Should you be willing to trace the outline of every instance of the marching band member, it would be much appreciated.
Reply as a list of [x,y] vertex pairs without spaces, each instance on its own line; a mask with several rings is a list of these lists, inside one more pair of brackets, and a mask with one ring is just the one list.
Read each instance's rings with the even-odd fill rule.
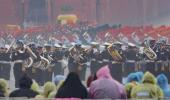
[[123,76],[126,77],[129,73],[137,71],[137,61],[139,60],[138,57],[138,50],[136,46],[132,43],[128,43],[128,49],[124,52],[126,60],[125,59],[124,69]]
[[6,52],[7,49],[9,49],[4,46],[1,46],[0,49],[0,78],[2,78],[6,80],[10,80],[10,75],[11,63],[10,65],[11,57],[10,59],[11,52]]
[[122,70],[123,63],[122,65],[123,57],[123,53],[120,48],[121,48],[122,44],[122,43],[117,41],[113,43],[107,47],[107,49],[109,53],[111,56],[110,62],[111,60],[111,65],[109,66],[111,73],[112,76],[120,82],[122,82],[122,72],[121,74]]
[[101,66],[103,66],[107,65],[111,66],[111,63],[112,57],[109,52],[108,50],[108,46],[112,45],[111,44],[106,42],[104,43],[105,49],[101,52],[102,64]]
[[54,71],[54,76],[59,75],[64,75],[64,71],[63,64],[62,65],[63,61],[64,53],[61,46],[62,45],[56,44],[55,43],[54,48],[52,55],[53,60],[52,63],[54,64],[53,73]]
[[41,59],[40,54],[37,50],[36,44],[34,43],[29,43],[28,45],[32,52],[35,54],[36,58],[33,58],[33,63],[31,67],[29,69],[28,67],[28,72],[29,76],[37,82],[39,83],[39,77],[42,77],[40,75],[41,73],[39,67],[40,67]]
[[69,49],[69,54],[68,67],[70,72],[74,72],[78,73],[81,79],[81,80],[85,80],[85,76],[86,66],[87,59],[85,54],[83,52],[83,48],[81,46],[83,45],[79,44],[75,44],[74,46]]
[[[19,85],[18,82],[22,75],[25,73],[26,69],[27,68],[31,67],[31,66],[33,62],[32,58],[31,58],[29,53],[28,50],[29,49],[24,48],[24,44],[20,41],[19,40],[16,42],[16,46],[15,49],[12,53],[11,58],[14,63],[14,68],[13,66],[15,81],[15,86],[17,89]],[[28,59],[30,63],[29,64],[25,64],[26,59],[27,61]]]
[[90,59],[90,68],[91,74],[95,74],[97,70],[102,66],[100,66],[102,63],[101,56],[100,52],[98,48],[99,44],[96,42],[91,42],[91,47],[88,51],[88,55]]
[[51,45],[47,44],[45,44],[44,49],[43,56],[42,57],[47,60],[48,60],[50,64],[49,65],[47,64],[41,66],[41,67],[45,67],[47,68],[43,70],[44,83],[48,81],[52,81],[53,68],[52,70],[53,66],[51,61],[53,60],[51,56],[52,52],[51,51]]

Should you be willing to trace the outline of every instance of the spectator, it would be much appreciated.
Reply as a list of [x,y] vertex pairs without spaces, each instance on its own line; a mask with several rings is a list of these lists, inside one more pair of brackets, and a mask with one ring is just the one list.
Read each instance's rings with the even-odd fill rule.
[[89,89],[90,85],[94,80],[94,75],[90,75],[87,80],[86,84]]
[[0,79],[0,97],[8,97],[9,95],[8,87],[7,82],[6,80],[2,79]]
[[129,98],[131,98],[131,96],[130,96],[132,88],[138,85],[138,82],[140,82],[140,80],[137,74],[135,73],[130,73],[127,78],[127,82],[125,86],[126,91],[128,99]]
[[56,90],[56,88],[55,84],[51,82],[47,82],[46,84],[45,82],[43,95],[45,98],[48,98],[49,94],[54,91]]
[[97,79],[96,73],[93,74],[95,75],[90,75],[87,80],[86,84],[88,88],[90,87],[91,83]]
[[65,76],[61,75],[56,75],[53,80],[53,82],[55,83],[56,87],[60,82],[65,80]]
[[32,86],[31,84],[31,89],[36,92],[40,93],[39,88],[39,86],[37,82],[35,81],[34,80]]
[[142,77],[143,79],[144,73],[141,71],[137,72],[136,73],[139,79],[139,83],[143,82],[142,81]]
[[157,76],[157,83],[163,91],[164,95],[164,97],[170,97],[170,87],[169,86],[167,77],[163,74],[161,74]]
[[54,78],[53,82],[55,83],[56,87],[56,91],[51,92],[48,97],[49,98],[55,98],[55,96],[58,90],[64,82],[65,78],[66,77],[62,75],[58,75]]
[[83,84],[82,84],[80,79],[78,75],[76,73],[72,72],[70,73],[69,73],[66,79],[63,84],[59,89],[55,97],[58,98],[79,98],[83,99],[87,98],[88,94],[88,93],[86,89]]
[[19,81],[19,89],[16,90],[11,93],[10,92],[10,97],[23,97],[34,98],[37,94],[38,96],[38,93],[32,90],[31,91],[31,87],[32,83],[33,83],[31,78],[30,78],[26,75],[24,75]]
[[50,93],[53,93],[51,92],[56,91],[56,87],[54,83],[50,82],[46,82],[44,86],[44,90],[42,94],[43,95],[38,95],[34,98],[37,100],[45,100],[49,97]]
[[117,81],[113,79],[110,73],[110,71],[108,67],[108,65],[104,67],[103,67],[97,71],[96,76],[97,76],[97,80],[93,81],[90,86],[89,93],[91,98],[96,99],[126,99],[126,94],[122,84],[121,84]]
[[154,98],[159,98],[163,97],[163,93],[161,89],[157,86],[156,81],[156,77],[155,79],[154,75],[149,72],[146,72],[144,75],[143,79],[141,84],[137,86],[132,89],[131,96],[132,98],[141,99],[148,99],[152,98],[156,99]]

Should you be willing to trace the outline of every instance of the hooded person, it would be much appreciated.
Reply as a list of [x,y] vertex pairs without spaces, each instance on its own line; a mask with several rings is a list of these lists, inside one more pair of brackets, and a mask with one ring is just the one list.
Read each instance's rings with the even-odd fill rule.
[[88,88],[90,87],[91,83],[97,79],[97,77],[95,73],[94,75],[90,75],[87,80],[86,84]]
[[163,90],[164,96],[165,97],[170,97],[170,86],[169,86],[167,77],[163,74],[159,74],[157,77],[157,83],[162,90]]
[[31,78],[30,78],[25,74],[24,74],[19,81],[19,89],[15,90],[14,91],[10,93],[9,97],[23,97],[34,98],[37,94],[38,96],[38,93],[32,90],[31,87],[31,86],[33,82]]
[[95,99],[124,99],[128,98],[126,96],[125,90],[122,84],[121,84],[117,81],[113,79],[110,73],[110,71],[108,67],[108,65],[107,65],[103,67],[98,70],[96,74],[97,78],[97,80],[93,81],[90,86],[89,91],[90,98]]
[[2,79],[0,79],[0,97],[8,97],[9,96],[8,85],[6,80]]
[[70,72],[67,77],[63,84],[59,89],[55,97],[58,98],[77,98],[84,99],[88,97],[88,93],[86,88],[85,87],[81,82],[80,78],[79,78],[78,74],[74,73],[75,72]]
[[63,85],[65,78],[65,76],[61,75],[56,75],[53,80],[53,84],[54,83],[56,87],[56,91],[51,92],[48,96],[48,98],[54,98],[59,88]]
[[31,88],[32,90],[41,94],[41,91],[39,91],[40,88],[37,82],[34,80],[31,86]]
[[153,74],[149,73],[151,72],[146,72],[143,77],[142,83],[133,88],[131,92],[131,97],[137,99],[154,99],[161,98],[163,97],[163,93],[161,89],[157,86],[156,81],[157,81]]
[[133,87],[137,86],[140,81],[140,80],[137,74],[135,73],[130,73],[127,77],[127,83],[126,81],[125,87],[128,99],[129,98],[131,98],[130,94],[131,96],[131,91]]
[[50,82],[46,82],[44,85],[44,89],[42,94],[40,95],[38,95],[34,98],[37,100],[47,100],[45,99],[49,98],[50,93],[54,92],[55,90],[56,92],[56,87],[54,83]]
[[56,86],[61,82],[59,81],[64,81],[66,77],[63,75],[56,75],[53,80],[53,84],[54,82]]
[[45,82],[43,95],[45,98],[48,98],[49,94],[54,91],[56,90],[56,88],[55,84],[51,82],[47,82],[46,84]]
[[137,72],[136,73],[137,77],[138,75],[139,81],[137,82],[141,83],[142,81],[142,77],[143,79],[144,73],[141,71]]

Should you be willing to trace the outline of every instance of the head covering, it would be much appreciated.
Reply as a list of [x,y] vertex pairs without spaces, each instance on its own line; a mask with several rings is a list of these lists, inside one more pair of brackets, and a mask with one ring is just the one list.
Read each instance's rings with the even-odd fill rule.
[[77,73],[72,72],[70,73],[69,73],[65,81],[61,87],[59,89],[55,97],[58,98],[80,98],[84,99],[82,98],[87,98],[87,96],[88,94],[86,89],[81,82],[81,81]]
[[55,82],[56,87],[60,81],[64,81],[65,80],[65,76],[61,75],[56,75],[53,80],[54,84]]
[[48,95],[52,92],[56,90],[56,88],[55,84],[51,82],[47,82],[46,84],[45,82],[43,95],[46,97],[48,97]]
[[0,79],[0,89],[3,93],[7,93],[8,85],[6,80],[2,79]]
[[35,81],[34,80],[32,86],[31,84],[31,89],[36,92],[40,91],[39,90],[39,86],[37,82]]
[[61,48],[62,46],[57,43],[53,45],[57,48]]
[[[82,84],[80,79],[78,75],[76,73],[72,72],[70,73],[69,73],[64,83],[64,85],[72,85],[74,86]],[[70,84],[70,83],[71,83],[72,84]]]
[[137,72],[136,73],[137,77],[138,75],[139,81],[140,82],[141,82],[144,75],[145,74],[141,71]]
[[157,77],[157,84],[162,88],[167,88],[168,86],[168,81],[167,77],[163,74],[159,74]]
[[142,82],[143,83],[147,83],[156,84],[156,79],[152,73],[148,72],[147,71],[144,75]]
[[135,81],[138,82],[140,81],[139,76],[135,73],[130,73],[127,77],[127,83]]
[[21,40],[17,40],[16,43],[16,45],[23,46],[23,41]]
[[89,93],[92,98],[95,99],[108,99],[106,98],[115,99],[125,99],[126,97],[125,91],[123,85],[121,84],[117,81],[113,79],[110,73],[110,71],[108,65],[107,65],[103,67],[98,70],[96,74],[97,78],[97,80],[93,81],[90,85]]
[[99,45],[99,43],[93,41],[92,43],[91,41],[91,45]]
[[159,74],[157,77],[157,83],[159,86],[163,91],[165,97],[170,97],[170,87],[169,86],[167,77],[163,74]]
[[33,83],[32,79],[25,74],[24,74],[19,81],[19,87],[22,88],[31,88],[32,83]]
[[110,73],[110,70],[107,64],[106,66],[105,66],[101,68],[97,71],[96,75],[98,79],[101,78],[105,78],[112,79],[112,77]]

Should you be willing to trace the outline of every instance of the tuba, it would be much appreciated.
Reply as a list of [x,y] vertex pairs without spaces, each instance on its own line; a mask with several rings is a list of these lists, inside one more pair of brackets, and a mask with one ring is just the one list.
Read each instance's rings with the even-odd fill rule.
[[113,46],[113,44],[111,44],[111,45],[107,47],[107,49],[109,53],[115,61],[121,61],[122,59],[121,55],[119,54],[118,50],[116,50]]
[[156,53],[149,47],[144,47],[143,49],[143,53],[151,60],[155,60],[157,57]]

